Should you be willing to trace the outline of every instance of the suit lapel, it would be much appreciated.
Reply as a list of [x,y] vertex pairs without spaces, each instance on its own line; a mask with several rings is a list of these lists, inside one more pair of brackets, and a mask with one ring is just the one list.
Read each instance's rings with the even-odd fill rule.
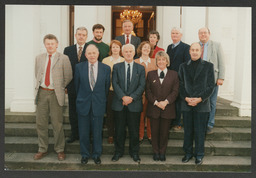
[[213,50],[212,45],[213,45],[211,40],[210,42],[209,40],[208,44],[207,53],[207,61],[210,61],[211,56],[212,52],[212,48]]
[[52,70],[53,70],[55,66],[59,59],[59,57],[60,55],[57,51],[56,54],[52,62]]
[[188,71],[191,81],[195,80],[194,79],[194,77],[191,65],[191,61],[192,60],[188,61],[187,65],[188,69]]
[[84,64],[84,69],[85,83],[87,83],[86,87],[87,85],[91,91],[91,88],[89,78],[89,69],[88,71],[89,66],[89,62],[86,61]]
[[[103,67],[100,63],[101,62],[98,62],[98,66],[97,77],[95,85],[95,88],[99,82],[99,78],[100,79],[103,74],[104,76],[103,71]],[[99,71],[102,71],[102,72],[99,73]]]
[[44,72],[45,68],[46,62],[47,53],[45,53],[42,57],[41,62],[41,66],[40,64],[41,70],[41,72],[44,73],[45,71]]
[[[78,57],[76,45],[73,45],[73,50],[72,48],[74,59],[73,60],[75,60],[75,62],[78,62]],[[72,59],[71,59],[71,60],[72,60]]]
[[180,42],[180,44],[178,46],[175,47],[177,48],[175,53],[174,54],[173,61],[174,61],[177,55],[178,54],[182,44],[181,44],[183,42]]
[[[169,78],[169,74],[168,76],[169,71],[168,69],[166,75],[163,80],[162,85],[165,85],[166,82],[170,81]],[[159,80],[160,82],[160,79]]]

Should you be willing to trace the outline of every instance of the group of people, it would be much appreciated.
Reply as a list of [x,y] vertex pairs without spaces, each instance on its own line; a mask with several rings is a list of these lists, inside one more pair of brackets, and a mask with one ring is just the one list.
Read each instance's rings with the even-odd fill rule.
[[[65,142],[71,143],[79,139],[80,145],[81,163],[86,164],[91,157],[96,164],[101,164],[102,142],[102,134],[104,115],[106,115],[106,123],[108,130],[108,143],[114,143],[115,149],[112,161],[118,161],[124,154],[126,135],[126,127],[128,127],[129,141],[129,153],[134,162],[140,162],[139,149],[145,138],[144,134],[145,124],[147,128],[147,138],[152,147],[154,161],[165,161],[170,126],[175,130],[181,130],[181,114],[183,114],[184,134],[184,141],[183,148],[186,155],[181,159],[184,163],[195,157],[195,164],[202,164],[204,153],[204,146],[205,134],[210,134],[214,125],[214,120],[218,90],[218,86],[223,84],[225,72],[222,49],[219,43],[209,40],[210,32],[208,28],[201,28],[198,33],[200,42],[189,45],[181,41],[182,35],[182,29],[174,27],[171,31],[171,36],[173,43],[169,45],[166,51],[156,45],[161,37],[158,32],[154,30],[149,33],[148,40],[141,42],[140,38],[132,35],[133,23],[126,19],[122,25],[124,35],[118,36],[110,42],[110,47],[102,41],[105,28],[100,24],[94,25],[92,29],[94,38],[86,43],[88,32],[84,26],[76,29],[75,36],[77,43],[64,49],[64,54],[57,52],[58,42],[57,38],[51,34],[46,35],[43,41],[47,52],[36,57],[35,69],[36,83],[36,102],[37,106],[36,117],[36,123],[39,141],[38,153],[33,156],[35,160],[41,159],[48,154],[48,120],[50,115],[54,136],[54,149],[57,153],[58,160],[65,160],[64,152],[65,140],[63,129],[63,120],[62,109],[66,92],[68,94],[69,108],[69,117],[71,128],[71,136]],[[193,140],[195,140],[195,149],[193,152]]]

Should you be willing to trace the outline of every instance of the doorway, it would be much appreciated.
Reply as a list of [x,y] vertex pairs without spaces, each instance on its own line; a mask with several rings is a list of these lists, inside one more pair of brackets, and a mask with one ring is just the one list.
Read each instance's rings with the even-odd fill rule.
[[113,39],[117,36],[123,35],[122,34],[122,24],[120,16],[120,12],[121,13],[125,10],[137,10],[142,13],[142,17],[141,21],[134,25],[134,35],[137,35],[135,36],[140,37],[141,41],[143,41],[148,40],[147,35],[148,37],[148,33],[152,30],[156,30],[156,6],[112,6],[112,35],[111,39]]

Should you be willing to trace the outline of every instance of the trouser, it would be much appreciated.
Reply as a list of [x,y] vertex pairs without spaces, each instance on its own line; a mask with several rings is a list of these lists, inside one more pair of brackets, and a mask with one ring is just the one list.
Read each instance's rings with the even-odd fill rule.
[[71,136],[75,138],[78,138],[79,135],[78,130],[78,120],[76,108],[76,95],[72,93],[68,93],[69,109],[69,119],[71,127]]
[[148,101],[146,98],[145,101],[143,105],[143,111],[141,112],[140,121],[139,137],[141,139],[145,138],[144,137],[144,135],[145,121],[147,124],[147,138],[150,139],[151,139],[151,131],[150,120],[147,116],[146,118],[146,112]]
[[112,100],[114,93],[113,91],[109,91],[107,103],[107,118],[106,122],[108,131],[108,135],[109,137],[113,137],[114,135],[114,113],[111,107],[112,105]]
[[[184,133],[184,141],[183,148],[185,152],[186,155],[190,157],[190,156],[194,156],[195,158],[200,159],[204,157],[204,145],[205,139],[206,125],[208,118],[207,118],[209,113],[207,112],[198,112],[193,109],[192,110],[187,112],[183,112]],[[193,154],[193,152],[193,139],[195,139],[195,149]]]
[[171,120],[171,119],[158,118],[156,119],[150,118],[151,124],[152,144],[153,152],[156,154],[165,154],[168,142],[169,131]]
[[115,137],[114,141],[115,145],[115,153],[118,154],[123,155],[124,153],[125,142],[126,136],[126,122],[128,126],[129,138],[129,154],[132,155],[138,154],[139,150],[139,128],[140,116],[140,112],[130,112],[127,106],[124,106],[123,110],[121,111],[116,111],[114,112],[115,126]]
[[218,92],[219,86],[216,85],[214,88],[214,90],[211,96],[210,97],[210,102],[211,110],[209,114],[208,127],[213,128],[214,126],[215,121],[216,105]]
[[176,101],[175,102],[176,116],[176,118],[171,122],[172,124],[172,126],[181,126],[181,112],[182,114],[181,109],[181,101],[180,97],[177,97]]
[[[78,120],[80,143],[80,153],[82,157],[86,157],[88,158],[92,157],[93,159],[97,157],[100,157],[102,153],[102,135],[103,117],[105,116],[94,116],[91,108],[88,114],[89,115],[83,116],[78,114]],[[90,130],[93,136],[92,150],[92,154],[91,155],[90,146]]]
[[38,101],[36,115],[36,126],[38,135],[39,145],[39,152],[47,152],[48,148],[48,142],[49,144],[48,137],[48,132],[49,114],[51,119],[51,124],[53,128],[54,144],[54,149],[57,153],[62,152],[64,151],[65,143],[65,138],[63,128],[63,107],[59,105],[55,92],[56,91],[48,91],[41,89],[39,89],[38,94]]

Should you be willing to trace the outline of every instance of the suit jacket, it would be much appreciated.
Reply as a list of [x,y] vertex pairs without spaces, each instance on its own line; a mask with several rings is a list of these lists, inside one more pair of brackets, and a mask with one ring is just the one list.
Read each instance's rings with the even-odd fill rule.
[[[69,46],[64,49],[64,54],[68,56],[71,64],[73,73],[73,77],[74,79],[75,69],[75,65],[79,63],[78,61],[78,57],[76,43],[75,45]],[[70,83],[69,83],[67,87],[68,91],[68,94],[74,94],[75,96],[75,93],[74,80],[72,79]],[[80,60],[80,62],[88,61],[87,60],[87,58],[85,56],[85,50],[88,45],[89,44],[85,44],[84,46]]]
[[[56,52],[56,54],[52,62],[52,77],[54,85],[55,91],[59,105],[63,107],[65,100],[65,89],[69,82],[71,81],[72,77],[72,70],[70,62],[68,58],[69,57],[58,52]],[[37,104],[38,103],[37,98],[38,91],[45,73],[45,67],[46,63],[47,53],[43,53],[45,54],[38,55],[36,58],[35,63],[35,75],[36,79],[35,96],[36,94],[35,100],[35,104]]]
[[[135,36],[131,35],[131,42],[129,42],[135,46],[135,51],[136,53],[137,49],[141,42],[140,38]],[[122,36],[117,36],[115,39],[121,42],[122,45],[124,45],[126,41],[125,36],[126,35],[120,35]]]
[[[178,95],[179,89],[179,81],[178,74],[177,72],[172,70],[168,70],[166,75],[161,85],[159,77],[157,71],[158,70],[154,70],[149,72],[147,77],[146,88],[146,96],[148,100],[147,111],[147,116],[150,118],[159,118],[172,119],[176,117],[175,108],[175,101]],[[169,102],[164,111],[155,105],[154,104],[155,101],[164,101],[166,98]]]
[[[187,44],[180,41],[180,44],[173,49],[172,48],[172,44],[167,47],[167,49],[166,53],[169,55],[170,59],[170,65],[167,69],[174,70],[177,72],[179,71],[179,66],[183,63],[189,61],[190,57],[189,50],[190,46]],[[174,49],[175,51],[175,52],[173,51]]]
[[225,77],[225,73],[224,56],[223,51],[220,43],[219,43],[209,40],[208,43],[207,60],[208,61],[212,63],[213,63],[214,67],[215,81],[216,84],[217,79],[224,79]]
[[[201,112],[210,112],[210,103],[209,98],[211,95],[215,86],[214,77],[214,73],[213,64],[209,62],[199,59],[200,61],[197,67],[195,74],[193,75],[192,69],[191,60],[185,63],[181,64],[179,72],[180,87],[181,105],[181,110],[184,111],[190,111],[193,107],[196,111]],[[201,102],[196,106],[195,107],[189,106],[185,100],[186,97],[200,97],[202,98],[202,102]]]
[[96,82],[93,91],[92,90],[90,86],[89,76],[89,72],[88,68],[89,62],[88,61],[84,62],[83,62],[76,65],[75,74],[74,80],[77,97],[76,103],[77,113],[80,115],[85,116],[89,114],[90,109],[92,109],[94,117],[95,116],[101,116],[103,117],[105,112],[106,106],[107,97],[110,85],[110,71],[111,71],[110,67],[100,62],[98,62],[98,72]]
[[142,93],[144,92],[145,86],[145,70],[143,66],[134,62],[133,67],[132,74],[132,78],[130,82],[130,86],[127,92],[125,89],[125,81],[126,83],[125,76],[125,62],[121,62],[123,63],[118,63],[113,66],[112,81],[112,85],[114,90],[114,94],[112,102],[112,109],[115,111],[122,111],[123,108],[122,99],[123,96],[129,96],[133,98],[133,102],[128,105],[129,112],[141,112],[142,110]]

